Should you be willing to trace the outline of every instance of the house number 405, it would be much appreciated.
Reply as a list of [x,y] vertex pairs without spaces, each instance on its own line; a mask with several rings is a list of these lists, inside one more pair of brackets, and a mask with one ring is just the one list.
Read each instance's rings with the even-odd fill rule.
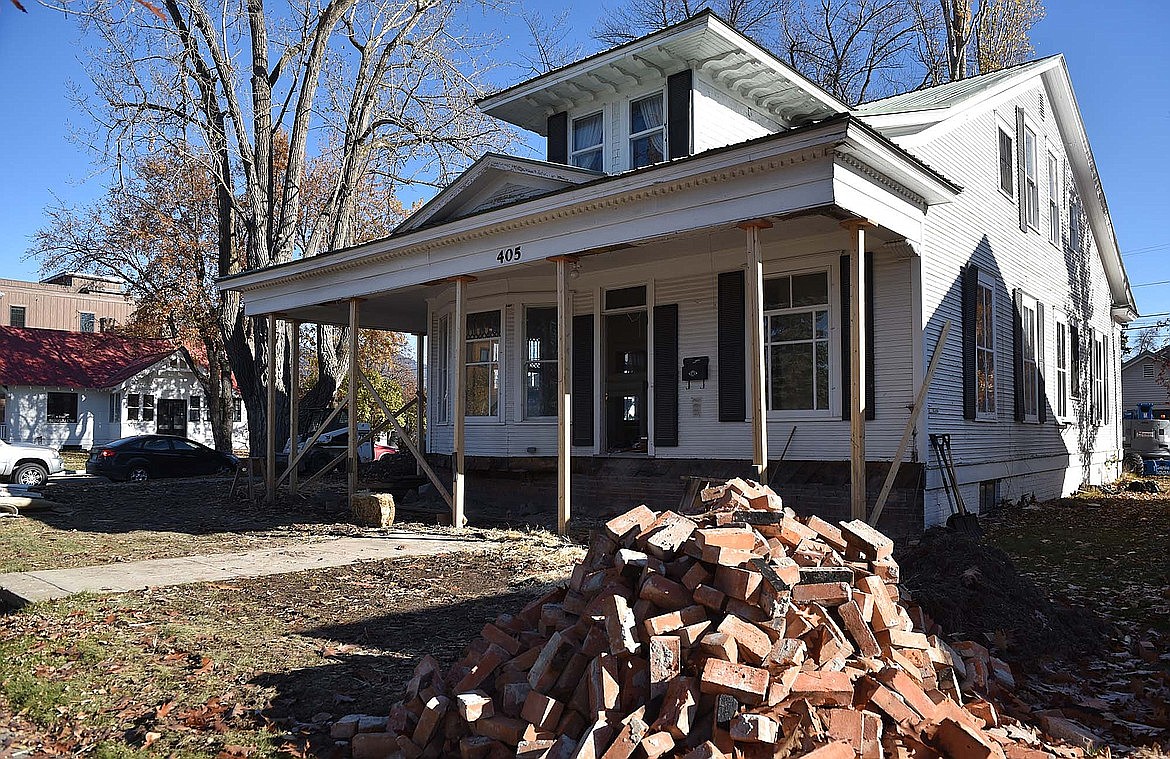
[[496,258],[499,263],[509,263],[521,260],[521,246],[516,246],[514,247],[500,250]]

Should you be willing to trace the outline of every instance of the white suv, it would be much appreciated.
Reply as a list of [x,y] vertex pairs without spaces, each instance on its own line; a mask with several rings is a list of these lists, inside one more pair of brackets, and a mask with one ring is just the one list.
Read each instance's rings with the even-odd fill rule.
[[33,487],[44,485],[49,475],[64,471],[63,460],[58,450],[50,447],[27,444],[10,444],[0,440],[0,480],[6,479],[15,484]]

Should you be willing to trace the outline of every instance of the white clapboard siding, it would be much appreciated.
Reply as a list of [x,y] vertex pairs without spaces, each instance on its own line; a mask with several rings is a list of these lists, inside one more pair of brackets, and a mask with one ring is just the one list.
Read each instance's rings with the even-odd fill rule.
[[[1098,254],[1073,254],[1048,242],[1048,189],[1046,152],[1053,151],[1063,167],[1065,156],[1052,112],[1041,118],[1039,80],[1036,88],[996,108],[1014,129],[1016,105],[1025,108],[1038,138],[1039,230],[1020,232],[1016,202],[999,191],[995,112],[987,111],[913,151],[927,163],[938,167],[965,188],[955,202],[933,207],[928,211],[923,254],[925,346],[932,346],[945,319],[952,320],[952,333],[927,399],[929,432],[951,434],[954,459],[968,504],[977,503],[979,481],[1000,479],[1000,498],[1017,498],[1027,493],[1046,498],[1068,492],[1083,480],[1098,482],[1109,476],[1109,463],[1119,450],[1117,345],[1119,330],[1110,317],[1110,295]],[[1054,311],[1085,319],[1088,326],[1110,337],[1112,370],[1108,390],[1112,408],[1109,424],[1101,427],[1077,422],[1065,430],[1052,417],[1044,424],[1015,423],[1013,375],[1013,290],[1019,287],[1044,304],[1045,372],[1050,410],[1056,406]],[[973,262],[997,279],[997,419],[991,423],[963,419],[961,266]],[[932,453],[927,485],[927,525],[946,516],[948,508]],[[1060,201],[1062,239],[1068,236],[1067,176]],[[1091,354],[1083,348],[1083,361]]]
[[749,140],[779,131],[780,125],[765,115],[748,107],[743,101],[730,95],[725,89],[709,80],[705,74],[696,74],[693,81],[693,148],[695,153]]
[[1126,366],[1122,371],[1122,392],[1124,409],[1135,409],[1138,403],[1152,403],[1159,407],[1164,407],[1170,404],[1170,391],[1166,384],[1170,379],[1170,372],[1166,371],[1164,362],[1151,356],[1146,356]]

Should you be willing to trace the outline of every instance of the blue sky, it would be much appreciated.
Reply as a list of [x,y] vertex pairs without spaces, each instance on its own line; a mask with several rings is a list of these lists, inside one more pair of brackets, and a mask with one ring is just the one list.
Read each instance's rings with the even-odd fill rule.
[[[1096,0],[1048,0],[1048,16],[1032,30],[1036,55],[1065,54],[1140,310],[1145,314],[1170,312],[1170,285],[1143,287],[1139,285],[1170,279],[1170,234],[1165,226],[1168,213],[1165,178],[1170,175],[1170,57],[1163,35],[1170,19],[1170,5],[1161,0],[1128,0],[1103,4]],[[56,196],[68,203],[84,203],[101,193],[100,181],[92,179],[91,155],[67,137],[77,121],[66,95],[69,82],[85,85],[75,22],[28,1],[29,14],[18,13],[6,0],[0,0],[0,102],[7,104],[0,125],[0,144],[5,152],[0,162],[0,277],[36,278],[37,262],[24,260],[30,237],[44,222],[43,210]],[[574,5],[571,21],[583,38],[596,19],[593,3]],[[526,36],[514,22],[504,28],[513,35],[500,54],[528,46]],[[474,25],[499,24],[499,15],[471,12]],[[496,74],[502,85],[522,78],[519,70],[503,68]],[[582,38],[589,52],[596,44]]]

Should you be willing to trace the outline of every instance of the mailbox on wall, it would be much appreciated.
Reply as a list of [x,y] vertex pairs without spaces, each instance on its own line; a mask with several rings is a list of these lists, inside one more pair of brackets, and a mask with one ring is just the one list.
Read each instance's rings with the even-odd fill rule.
[[687,357],[683,359],[682,365],[681,380],[688,383],[688,387],[691,382],[704,382],[708,379],[709,371],[709,357],[704,356],[700,357]]

